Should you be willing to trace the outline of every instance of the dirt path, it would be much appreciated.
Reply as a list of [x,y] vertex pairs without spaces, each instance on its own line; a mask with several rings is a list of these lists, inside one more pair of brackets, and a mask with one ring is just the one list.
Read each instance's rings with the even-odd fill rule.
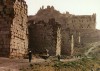
[[85,53],[86,57],[91,51],[92,53],[92,50],[98,48],[98,47],[100,44],[100,42],[96,42],[89,45],[91,46],[88,47],[92,47],[86,52]]
[[[29,64],[28,59],[14,59],[4,58],[0,57],[0,71],[19,71],[19,68],[22,66],[26,66],[27,67],[30,63]],[[31,63],[39,63],[44,61],[46,60],[40,59],[34,59],[34,61],[33,59]]]
[[[31,64],[28,62],[28,59],[14,59],[4,58],[0,57],[0,71],[19,71],[20,67],[24,66],[22,67],[27,67]],[[43,59],[33,59],[31,63],[33,64],[34,63],[44,63],[46,61]],[[79,59],[73,58],[71,59],[61,59],[62,62],[73,61],[77,60]],[[47,61],[49,61],[48,59]]]

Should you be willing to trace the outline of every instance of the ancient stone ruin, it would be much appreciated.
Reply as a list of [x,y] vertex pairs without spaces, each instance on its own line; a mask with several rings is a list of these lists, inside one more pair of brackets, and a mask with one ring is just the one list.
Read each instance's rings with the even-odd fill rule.
[[[38,11],[36,15],[32,16],[32,15],[28,17],[29,21],[34,21],[34,24],[30,22],[29,23],[29,27],[31,27],[30,31],[29,33],[31,37],[30,38],[29,45],[31,49],[32,47],[33,51],[35,48],[39,48],[38,51],[41,52],[42,52],[41,48],[49,49],[50,53],[52,48],[54,52],[55,50],[56,52],[56,54],[66,55],[73,55],[74,51],[75,53],[74,49],[78,47],[83,47],[85,43],[90,43],[94,41],[94,42],[100,40],[100,36],[98,39],[97,35],[98,37],[100,34],[96,34],[100,32],[99,30],[96,30],[96,14],[90,15],[75,15],[71,14],[68,12],[67,12],[63,14],[56,10],[55,9],[53,6],[47,6],[47,8],[45,8],[42,6],[39,11]],[[50,27],[49,24],[50,25],[48,22],[54,22],[51,20],[50,19],[54,18],[57,23],[61,25],[60,30],[60,34],[59,43],[57,39],[56,44],[57,45],[52,46],[50,46],[54,44],[53,43],[53,41],[59,37],[57,36],[53,38],[55,39],[50,40],[49,39],[53,36],[52,32],[49,31],[51,28],[55,26]],[[42,37],[43,34],[45,34],[44,29],[45,26],[48,26],[49,28],[48,27],[49,30],[46,29],[45,31],[49,33],[50,37],[47,35],[43,38]],[[49,43],[52,42],[52,44],[51,45],[48,45],[47,43]],[[39,43],[34,44],[37,40]],[[96,32],[97,32],[95,35],[91,35]],[[42,46],[43,47],[39,47],[41,46],[40,44],[43,44],[43,45]],[[57,48],[57,46],[60,46],[60,48]],[[49,40],[50,41],[43,41],[45,40]],[[34,45],[30,45],[31,42],[31,44],[33,43]],[[34,41],[34,43],[32,42],[30,41]],[[55,55],[55,53],[51,53]],[[42,24],[45,23],[46,25]],[[36,26],[37,24],[38,26],[38,27]],[[58,32],[56,31],[55,31],[56,33]],[[39,40],[41,39],[42,41]],[[39,46],[35,46],[36,45],[37,45]],[[47,38],[45,37],[47,37],[49,38]],[[56,51],[55,49],[56,47]],[[37,28],[39,29],[36,29]],[[33,34],[35,35],[32,35]],[[43,43],[44,43],[46,44],[44,44]],[[47,45],[49,46],[46,46]]]
[[[46,54],[44,53],[51,55],[72,55],[76,52],[75,51],[74,49],[79,47],[79,48],[83,46],[84,44],[93,42],[100,41],[100,31],[96,29],[96,14],[90,15],[74,15],[67,12],[63,14],[56,10],[55,9],[52,5],[52,7],[48,6],[47,8],[42,7],[37,13],[37,14],[33,16],[29,16],[27,20],[27,6],[25,1],[23,0],[0,0],[0,37],[0,57],[24,57],[27,53],[28,49],[32,50],[33,54]],[[47,52],[49,53],[46,53]]]
[[[33,54],[41,54],[45,53],[46,49],[49,50],[49,55],[56,55],[56,48],[58,48],[62,45],[59,44],[61,43],[60,38],[61,38],[60,35],[61,35],[60,30],[60,26],[61,28],[60,23],[59,25],[56,21],[55,23],[55,19],[50,19],[48,23],[47,21],[47,23],[41,20],[37,22],[33,21],[29,21],[29,23],[31,23],[29,27],[29,47],[33,52]],[[57,53],[59,54],[60,52]],[[58,52],[59,50],[60,50],[59,48]]]
[[0,38],[1,36],[0,41],[0,56],[7,57],[23,57],[26,53],[28,46],[28,40],[27,33],[28,35],[27,30],[28,30],[27,25],[27,6],[25,1],[23,0],[0,0]]

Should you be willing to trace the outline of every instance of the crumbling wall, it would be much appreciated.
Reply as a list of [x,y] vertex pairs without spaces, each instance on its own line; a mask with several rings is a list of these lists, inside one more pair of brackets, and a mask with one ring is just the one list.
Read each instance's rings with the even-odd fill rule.
[[10,49],[10,56],[13,57],[23,57],[26,53],[28,47],[28,43],[27,30],[28,30],[27,25],[27,6],[25,2],[26,1],[17,1],[15,2],[13,8],[14,6],[14,14],[13,23],[11,25],[11,39],[10,46],[11,44]]
[[56,50],[57,36],[57,27],[59,26],[55,21],[54,19],[50,19],[48,23],[44,22],[45,21],[40,21],[36,23],[34,22],[30,22],[31,24],[29,26],[29,47],[33,52],[33,54],[43,54],[47,48],[49,50],[49,54],[52,55],[56,55]]
[[73,15],[68,18],[67,28],[73,29],[77,30],[75,29],[96,29],[96,14],[92,14],[94,15]]
[[68,28],[66,29],[61,30],[62,37],[61,42],[62,40],[61,45],[61,55],[68,55],[68,56],[73,54],[74,52],[74,45],[76,42],[75,43],[76,36],[75,38],[76,33],[72,30]]
[[86,30],[80,30],[80,34],[81,42],[82,45],[90,43],[96,42],[100,41],[100,30],[88,30],[84,29]]
[[10,1],[0,0],[0,56],[7,57],[9,57],[10,53],[10,44],[11,34],[10,29],[11,25],[14,15],[14,10],[12,6],[14,5],[10,3],[12,3],[12,1]]
[[26,36],[27,32],[26,33],[27,29],[27,23],[26,25],[27,19],[27,6],[24,0],[19,0],[21,1],[17,0],[0,0],[0,37],[1,35],[0,42],[0,56],[7,57],[17,57],[22,56],[24,55],[26,50],[28,46],[26,45],[28,45],[27,38],[27,34]]

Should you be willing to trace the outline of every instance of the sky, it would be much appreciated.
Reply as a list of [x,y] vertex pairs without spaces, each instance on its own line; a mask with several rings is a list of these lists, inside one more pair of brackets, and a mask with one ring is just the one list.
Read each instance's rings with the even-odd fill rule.
[[54,8],[62,13],[65,13],[66,11],[70,13],[70,14],[81,15],[93,15],[91,14],[96,13],[96,24],[97,24],[96,28],[99,29],[100,29],[100,0],[25,0],[28,6],[28,15],[35,15],[40,8],[40,7],[44,6],[45,9],[48,5],[53,6],[54,6]]

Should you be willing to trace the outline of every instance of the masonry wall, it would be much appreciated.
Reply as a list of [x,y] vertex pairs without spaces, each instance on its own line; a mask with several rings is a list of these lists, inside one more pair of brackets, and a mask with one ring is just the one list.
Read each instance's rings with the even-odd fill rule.
[[26,54],[28,46],[28,40],[27,33],[28,35],[27,29],[28,31],[27,24],[27,6],[25,1],[17,1],[15,2],[13,8],[14,6],[14,14],[13,23],[11,25],[11,39],[10,46],[11,44],[10,49],[10,56],[13,57],[22,57]]
[[96,29],[96,14],[92,14],[94,15],[70,15],[72,16],[68,17],[68,20],[66,26],[68,28],[77,30],[75,29]]
[[44,54],[47,48],[49,50],[49,54],[52,55],[56,55],[56,50],[57,36],[57,27],[59,26],[55,21],[54,19],[50,19],[48,23],[44,22],[45,21],[40,21],[36,23],[34,22],[30,22],[31,24],[29,26],[29,47],[33,52],[33,54]]
[[0,56],[7,57],[21,57],[26,54],[26,52],[25,54],[27,48],[28,48],[27,34],[26,30],[27,32],[27,22],[26,24],[27,20],[27,6],[24,0],[19,0],[21,1],[17,0],[0,0],[0,4],[1,2],[0,7],[0,36],[3,38],[0,38],[0,44],[1,42],[0,47]]
[[71,39],[72,31],[69,29],[64,29],[62,30],[61,31],[62,36],[61,41],[62,41],[61,44],[62,42],[61,47],[61,55],[71,55]]
[[9,57],[10,53],[10,44],[11,34],[10,29],[11,25],[14,15],[14,10],[12,6],[14,5],[12,4],[13,5],[9,5],[13,2],[9,1],[0,0],[0,56],[7,57]]
[[90,43],[96,42],[100,41],[100,30],[88,30],[84,29],[86,30],[80,30],[80,34],[81,42],[82,45]]

